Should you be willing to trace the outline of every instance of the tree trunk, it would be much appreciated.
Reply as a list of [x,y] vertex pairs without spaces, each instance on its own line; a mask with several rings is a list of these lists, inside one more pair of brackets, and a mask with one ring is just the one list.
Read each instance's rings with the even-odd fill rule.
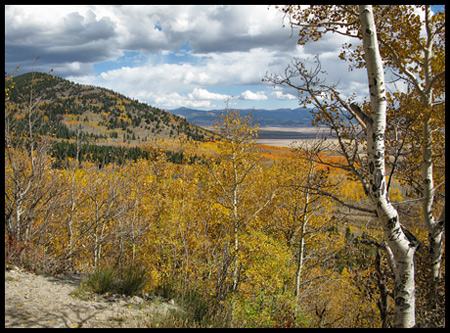
[[380,294],[380,299],[377,303],[380,313],[382,324],[382,328],[389,328],[388,316],[389,308],[388,303],[389,305],[389,291],[386,285],[385,275],[381,268],[381,262],[380,249],[377,245],[376,254],[375,265],[375,269],[377,276],[377,283]]
[[[424,221],[429,234],[429,257],[431,265],[430,290],[430,294],[434,297],[436,290],[436,284],[440,277],[440,269],[442,256],[444,220],[445,213],[443,211],[438,221],[436,221],[433,211],[433,205],[435,193],[433,177],[432,136],[432,132],[430,122],[431,114],[433,111],[432,105],[433,99],[433,77],[431,63],[433,56],[433,45],[435,33],[435,27],[432,21],[432,13],[429,5],[425,7],[426,13],[426,26],[427,42],[424,55],[425,88],[422,96],[424,109],[426,114],[423,125],[423,141],[422,145],[423,149],[422,156],[423,160],[422,169],[422,177],[424,192],[423,194],[424,198],[422,205]],[[435,300],[430,298],[432,308],[436,304]]]
[[[302,219],[301,232],[300,240],[299,241],[297,265],[295,279],[295,295],[297,298],[297,307],[299,304],[300,290],[301,274],[303,269],[304,255],[304,244],[305,240],[306,222],[307,222],[306,215],[306,207],[308,206],[305,206],[304,214]],[[309,201],[309,193],[306,193],[306,197],[305,201]]]
[[232,149],[233,174],[234,178],[233,182],[232,205],[233,211],[229,213],[232,214],[233,223],[234,231],[234,247],[235,265],[233,275],[233,289],[232,287],[233,292],[236,292],[238,288],[239,272],[239,264],[240,266],[239,257],[239,225],[238,202],[239,182],[237,166],[237,155],[234,146]]
[[432,148],[432,136],[429,116],[423,123],[423,161],[422,168],[423,194],[424,200],[422,201],[423,219],[428,232],[429,245],[428,250],[428,260],[431,270],[428,280],[427,296],[428,300],[429,310],[432,310],[436,308],[437,301],[436,297],[437,293],[437,288],[440,277],[443,243],[443,239],[445,206],[438,221],[435,218],[433,212],[433,205],[435,194],[433,175]]
[[[301,223],[301,235],[299,240],[298,251],[298,258],[295,279],[295,295],[297,299],[297,308],[300,303],[300,290],[301,274],[303,269],[304,259],[304,253],[305,239],[306,227],[308,220],[308,210],[310,202],[310,190],[308,187],[305,192],[305,197],[303,213]],[[312,178],[315,167],[315,163],[311,162],[308,173],[308,186]]]
[[368,157],[369,167],[369,197],[373,203],[383,228],[385,238],[394,256],[394,271],[395,275],[394,294],[395,303],[394,312],[394,327],[413,327],[415,323],[415,295],[414,272],[414,254],[418,244],[414,236],[400,225],[398,213],[387,198],[385,176],[385,155],[384,136],[386,125],[386,103],[384,73],[382,61],[379,51],[375,25],[371,5],[360,5],[359,9],[368,78],[371,103],[371,112],[367,124]]
[[442,253],[443,229],[443,223],[439,224],[434,217],[432,205],[434,200],[433,164],[432,161],[432,150],[431,145],[432,135],[428,118],[424,123],[423,128],[424,145],[423,143],[423,160],[422,173],[424,189],[424,199],[422,204],[424,220],[429,234],[429,243],[430,241],[429,253],[431,262],[432,274],[432,278],[436,280],[440,278],[440,268]]

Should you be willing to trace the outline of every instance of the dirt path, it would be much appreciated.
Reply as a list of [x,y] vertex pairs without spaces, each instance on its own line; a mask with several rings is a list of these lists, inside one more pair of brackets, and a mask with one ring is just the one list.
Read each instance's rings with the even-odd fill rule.
[[154,316],[160,316],[171,310],[180,309],[172,302],[157,302],[143,299],[139,297],[112,297],[108,298],[99,296],[87,301],[71,296],[70,293],[77,289],[81,280],[81,276],[71,275],[60,277],[47,277],[20,271],[5,271],[5,328],[12,328],[19,327],[23,328],[40,327],[56,328],[65,327],[71,328],[82,327],[90,328],[99,327],[145,327],[151,321]]

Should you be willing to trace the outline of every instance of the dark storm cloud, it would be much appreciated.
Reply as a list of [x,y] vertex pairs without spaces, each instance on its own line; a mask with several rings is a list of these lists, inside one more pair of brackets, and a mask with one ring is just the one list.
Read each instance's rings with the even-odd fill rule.
[[[207,100],[195,100],[198,96],[194,92],[205,91],[211,93],[211,87],[215,87],[214,93],[229,95],[231,91],[237,91],[236,95],[256,100],[268,96],[267,86],[260,86],[265,73],[281,73],[294,56],[305,59],[320,52],[323,69],[329,71],[331,82],[335,82],[344,77],[352,81],[365,82],[365,76],[354,72],[348,73],[348,65],[339,63],[337,55],[344,39],[336,35],[301,47],[297,45],[298,32],[283,27],[283,14],[272,7],[263,6],[162,6],[145,5],[141,6],[5,6],[5,71],[11,71],[18,65],[22,65],[20,72],[28,72],[35,57],[40,54],[40,60],[33,65],[36,71],[48,72],[52,67],[54,74],[79,82],[107,87],[155,105],[205,107],[212,104]],[[128,57],[131,53],[140,59],[137,63]],[[359,86],[349,83],[353,93]],[[236,87],[251,85],[242,92]],[[273,96],[287,96],[282,91]],[[349,74],[359,74],[351,80]]]
[[114,23],[109,18],[105,17],[98,20],[92,11],[88,11],[84,16],[77,12],[72,12],[63,17],[55,18],[56,24],[44,25],[38,21],[21,22],[21,24],[17,24],[18,19],[7,15],[19,15],[17,11],[11,11],[7,8],[5,14],[7,18],[5,24],[5,71],[11,70],[18,65],[22,66],[21,72],[29,70],[33,59],[40,55],[40,59],[38,63],[39,68],[58,67],[76,62],[84,65],[71,67],[77,70],[92,69],[92,66],[85,66],[89,63],[106,60],[113,55],[112,42],[116,36]]
[[[122,50],[139,51],[146,55],[155,54],[163,50],[176,51],[188,42],[193,53],[232,52],[240,51],[245,52],[255,48],[261,48],[283,52],[294,51],[296,44],[295,36],[291,36],[290,30],[281,28],[282,22],[281,17],[274,21],[275,10],[268,11],[266,6],[98,6],[87,9],[76,5],[52,18],[48,13],[56,8],[37,6],[33,8],[7,6],[5,14],[5,64],[6,70],[22,65],[24,70],[38,54],[42,55],[38,64],[58,67],[73,62],[84,64],[84,66],[78,66],[79,70],[92,68],[92,63],[115,59],[122,54]],[[47,15],[51,21],[40,20],[39,15]],[[87,74],[82,72],[74,73],[80,75]],[[65,6],[55,6],[64,9]]]

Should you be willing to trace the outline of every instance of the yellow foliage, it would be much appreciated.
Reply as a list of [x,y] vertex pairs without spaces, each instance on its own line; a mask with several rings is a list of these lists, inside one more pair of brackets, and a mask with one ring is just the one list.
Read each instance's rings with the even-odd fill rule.
[[399,188],[398,187],[394,187],[390,189],[389,196],[390,200],[394,202],[399,202],[403,200],[403,196],[402,196]]
[[286,245],[281,243],[265,234],[260,231],[251,230],[249,234],[245,235],[242,240],[245,245],[244,251],[241,255],[246,268],[245,273],[245,278],[248,282],[243,284],[241,291],[247,294],[251,294],[254,289],[263,289],[267,292],[277,292],[281,290],[285,284],[291,277],[291,267],[290,262],[291,254]]
[[[195,290],[204,301],[219,308],[232,304],[234,320],[251,325],[270,325],[274,324],[273,312],[267,303],[280,301],[291,311],[304,311],[310,325],[319,326],[315,310],[326,306],[326,323],[335,322],[342,326],[362,325],[362,319],[374,304],[367,301],[352,280],[352,269],[345,267],[339,272],[334,265],[334,259],[344,246],[345,240],[340,225],[329,225],[333,202],[310,192],[307,203],[304,189],[297,185],[323,180],[313,176],[322,168],[311,168],[306,160],[280,149],[266,150],[273,163],[261,163],[259,152],[251,138],[252,129],[232,128],[237,124],[228,120],[230,142],[203,142],[196,145],[189,142],[162,142],[144,148],[154,157],[149,160],[127,161],[122,165],[104,165],[100,170],[94,163],[82,162],[80,168],[70,158],[65,169],[52,169],[50,157],[40,185],[48,193],[51,189],[47,182],[62,191],[58,196],[41,205],[31,228],[33,246],[47,260],[57,261],[61,258],[70,258],[70,265],[75,269],[88,272],[102,260],[138,260],[145,263],[149,279],[144,292],[152,293],[167,289],[184,296]],[[5,149],[5,154],[17,163],[13,165],[5,160],[5,199],[14,198],[15,184],[12,173],[21,168],[20,176],[25,180],[33,176],[26,150]],[[350,179],[341,183],[341,195],[346,200],[359,200],[365,196],[360,185]],[[164,151],[169,148],[174,152],[182,152],[186,158],[198,154],[204,158],[197,164],[173,164],[167,161]],[[294,302],[295,280],[298,264],[301,238],[304,246],[300,293],[301,305]],[[398,182],[393,181],[390,194],[392,200],[401,199]],[[336,169],[329,173],[333,176],[346,177]],[[259,311],[268,317],[258,318]],[[67,119],[73,121],[74,115],[68,115]],[[237,280],[236,291],[232,291]],[[247,126],[241,121],[240,126]]]
[[18,120],[24,119],[25,118],[25,114],[23,113],[19,114],[14,114],[14,115],[13,117]]
[[131,124],[132,122],[133,121],[125,116],[124,117],[120,116],[122,117],[118,117],[119,123],[120,121],[125,122]]
[[348,180],[342,185],[341,190],[341,194],[344,200],[357,201],[361,201],[364,197],[365,199],[365,194],[362,186],[361,183],[350,180]]

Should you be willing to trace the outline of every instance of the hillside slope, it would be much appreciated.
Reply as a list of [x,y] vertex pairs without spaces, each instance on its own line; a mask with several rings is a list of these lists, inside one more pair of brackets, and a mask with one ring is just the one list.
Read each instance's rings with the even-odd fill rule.
[[32,103],[38,102],[34,110],[38,110],[41,117],[36,124],[36,130],[54,134],[56,138],[67,139],[74,138],[78,129],[92,141],[98,143],[117,144],[121,142],[132,144],[137,144],[155,139],[163,139],[178,138],[181,133],[195,140],[203,140],[211,137],[212,133],[189,122],[184,118],[129,98],[125,96],[107,89],[78,84],[50,75],[36,72],[24,74],[13,78],[14,86],[10,91],[10,99],[7,103],[10,118],[17,120],[26,119],[26,111],[30,104],[30,93],[32,93]]

